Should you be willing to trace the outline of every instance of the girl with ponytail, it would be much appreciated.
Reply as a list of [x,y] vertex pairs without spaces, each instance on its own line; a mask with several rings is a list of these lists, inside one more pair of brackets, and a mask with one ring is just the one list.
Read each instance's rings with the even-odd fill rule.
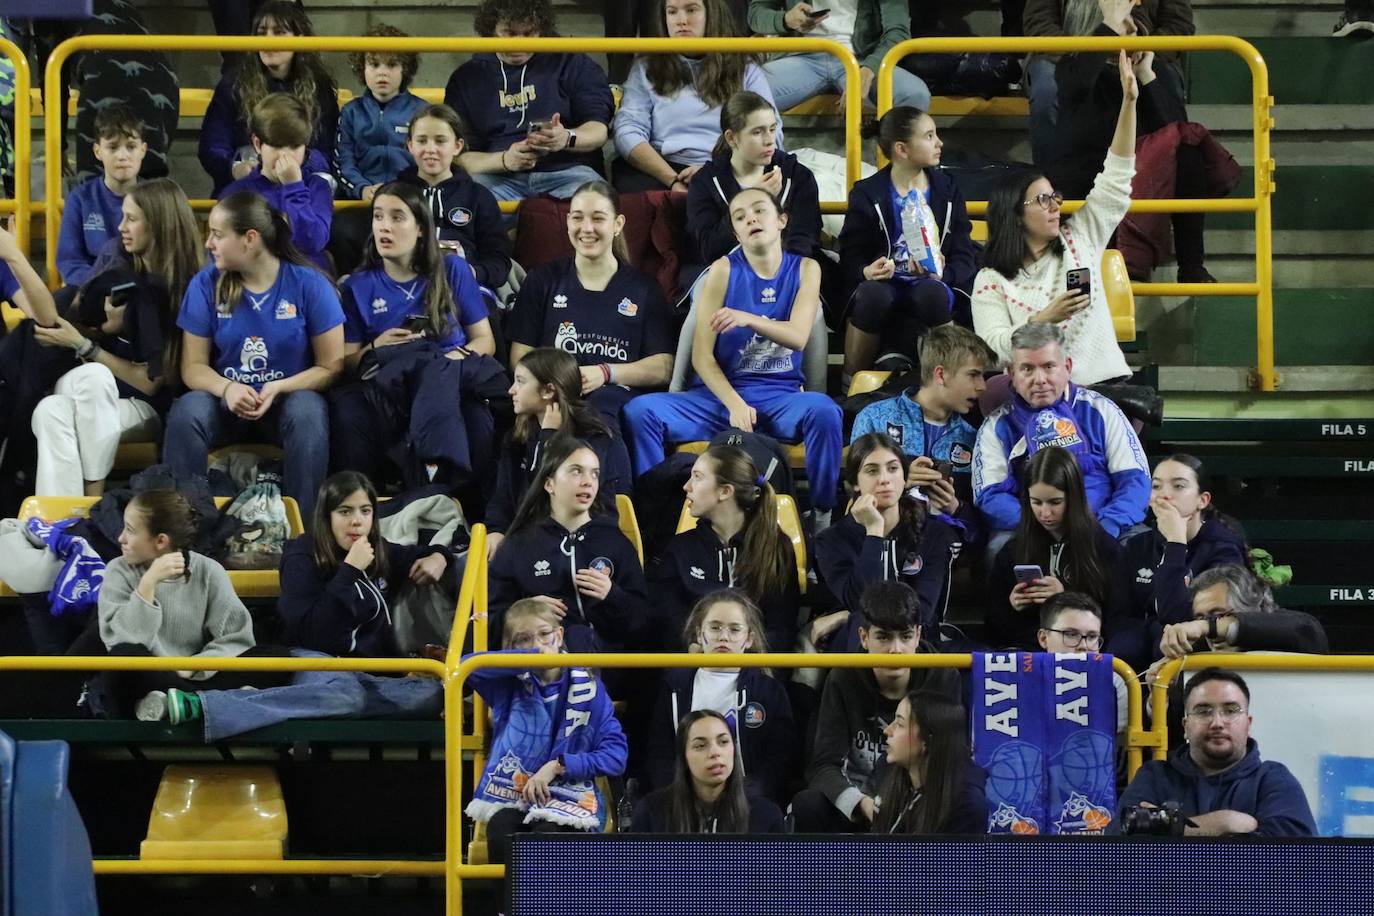
[[921,630],[927,640],[939,644],[939,625],[943,620],[948,599],[951,569],[962,542],[962,531],[930,513],[924,496],[915,487],[907,489],[908,458],[894,439],[883,433],[868,433],[855,440],[849,447],[842,478],[851,500],[849,514],[816,537],[816,561],[820,577],[843,609],[818,616],[812,622],[811,639],[831,651],[860,651],[859,629],[867,626],[862,613],[864,592],[871,584],[884,581],[899,581],[911,587],[918,595]]
[[777,200],[781,211],[788,214],[783,249],[809,258],[815,254],[821,229],[818,186],[814,174],[794,156],[780,149],[780,116],[771,99],[747,90],[734,93],[720,109],[720,136],[711,159],[694,176],[688,189],[687,214],[687,250],[683,255],[682,286],[687,289],[713,261],[730,253],[738,244],[730,218],[729,201],[743,188],[760,187]]
[[209,449],[227,442],[270,441],[284,449],[284,494],[296,499],[303,516],[309,515],[328,468],[328,410],[323,394],[344,368],[343,314],[335,287],[291,245],[289,223],[258,195],[245,192],[228,195],[210,212],[207,245],[212,261],[188,285],[176,323],[184,332],[181,357],[182,384],[189,390],[174,403],[168,416],[165,461],[184,473],[205,474]]
[[[794,774],[796,731],[786,688],[766,668],[734,668],[666,669],[654,713],[649,722],[646,776],[651,788],[665,787],[674,781],[674,732],[680,721],[695,711],[709,711],[719,716],[731,727],[739,753],[746,787],[751,794],[782,801]],[[768,644],[759,608],[740,590],[730,588],[711,591],[692,608],[681,637],[694,650],[708,655],[757,653],[785,649]]]
[[762,609],[764,634],[773,651],[789,651],[794,647],[800,598],[795,555],[790,541],[778,526],[774,492],[745,451],[735,446],[714,446],[697,458],[684,489],[690,513],[698,521],[695,528],[674,536],[651,575],[659,605],[671,617],[663,631],[677,634],[689,609],[704,596],[721,588],[737,588]]
[[512,366],[534,347],[559,347],[575,357],[581,377],[581,392],[619,434],[621,409],[628,400],[643,391],[666,388],[671,378],[676,341],[672,314],[657,282],[631,265],[624,238],[625,216],[621,213],[619,195],[608,183],[598,180],[582,184],[571,197],[566,230],[575,255],[550,261],[533,268],[525,279],[505,327],[510,341],[510,358]]

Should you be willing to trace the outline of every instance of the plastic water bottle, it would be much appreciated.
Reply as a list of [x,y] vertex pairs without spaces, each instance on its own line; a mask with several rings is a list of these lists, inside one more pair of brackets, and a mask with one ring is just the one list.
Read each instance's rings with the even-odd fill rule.
[[901,218],[903,236],[909,255],[908,272],[915,272],[916,266],[924,263],[928,257],[928,250],[924,237],[918,200],[909,196],[903,203]]

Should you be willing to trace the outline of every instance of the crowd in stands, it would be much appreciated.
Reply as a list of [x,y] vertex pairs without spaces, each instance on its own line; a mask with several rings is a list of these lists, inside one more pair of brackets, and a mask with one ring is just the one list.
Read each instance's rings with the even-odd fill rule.
[[[0,229],[0,293],[28,319],[4,339],[3,371],[23,368],[33,420],[10,392],[6,460],[39,496],[103,496],[122,443],[156,442],[173,479],[202,479],[218,446],[264,441],[281,447],[281,491],[298,504],[306,530],[281,550],[278,644],[264,644],[222,565],[196,548],[202,516],[174,489],[146,489],[127,502],[97,602],[64,652],[118,656],[405,655],[424,650],[401,604],[451,599],[467,556],[460,542],[419,547],[383,536],[383,514],[421,494],[458,495],[467,522],[487,524],[492,649],[531,654],[529,669],[484,669],[472,681],[492,710],[493,747],[468,813],[486,826],[494,861],[504,861],[513,832],[598,828],[606,808],[601,779],[635,775],[647,790],[632,814],[634,829],[673,832],[781,832],[787,808],[798,831],[984,833],[986,774],[970,760],[963,677],[952,668],[842,668],[819,680],[749,667],[598,673],[558,663],[561,651],[934,653],[979,648],[1120,655],[1139,670],[1206,648],[1326,650],[1322,627],[1309,615],[1280,611],[1253,572],[1241,528],[1215,506],[1202,463],[1181,453],[1147,465],[1099,266],[1126,213],[1138,167],[1137,107],[1153,133],[1185,118],[1178,67],[1150,54],[1079,55],[1029,63],[1036,162],[992,190],[986,247],[975,246],[963,192],[944,170],[927,84],[898,69],[895,106],[869,130],[890,164],[854,186],[838,241],[823,236],[816,174],[784,148],[779,112],[844,82],[829,56],[643,56],[620,65],[619,110],[605,70],[583,53],[479,53],[453,71],[440,105],[414,96],[415,54],[357,54],[358,96],[339,111],[334,82],[314,53],[262,50],[229,66],[206,113],[198,155],[218,198],[203,232],[176,182],[147,173],[153,125],[126,104],[102,107],[87,141],[101,171],[67,194],[58,257],[64,287],[52,294],[8,233]],[[207,741],[300,716],[438,715],[440,687],[424,676],[124,672],[86,683],[85,708],[103,715],[204,722]],[[1189,682],[1177,707],[1190,745],[1143,770],[1122,801],[1185,801],[1203,833],[1311,834],[1312,818],[1292,777],[1248,742],[1248,689],[1235,674],[1203,672]],[[662,0],[638,28],[677,39],[755,33],[829,37],[853,47],[869,98],[881,56],[910,32],[906,3],[836,0],[826,9],[771,0]],[[1030,34],[1191,34],[1187,0],[1028,2],[1024,18]],[[684,214],[679,283],[670,290],[629,261],[625,196],[652,190],[677,196]],[[548,244],[571,253],[519,270],[498,200],[537,203],[561,199],[567,230]],[[531,37],[557,34],[550,0],[481,0],[474,25],[481,36]],[[255,35],[312,35],[315,27],[296,3],[266,0],[250,23]],[[843,380],[837,390],[807,363],[830,329],[844,333]],[[1181,267],[1203,278],[1200,217],[1172,222]],[[616,496],[633,496],[645,529],[669,527],[641,551],[621,527]],[[805,563],[779,525],[782,494],[802,501]],[[844,399],[855,373],[903,365],[876,397]],[[983,606],[982,643],[948,626],[954,600]],[[1181,195],[1213,192],[1184,182],[1198,146],[1175,141]],[[786,448],[800,443],[807,487],[793,487]],[[361,216],[332,207],[335,197],[366,202]],[[1061,210],[1065,196],[1088,199],[1072,217]]]

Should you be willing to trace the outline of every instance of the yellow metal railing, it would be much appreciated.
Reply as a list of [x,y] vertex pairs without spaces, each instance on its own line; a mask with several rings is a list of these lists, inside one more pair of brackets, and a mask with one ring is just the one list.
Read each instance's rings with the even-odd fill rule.
[[[639,653],[568,653],[551,660],[559,667],[603,668],[700,668],[704,667],[843,668],[903,667],[912,668],[971,668],[974,656],[967,654],[884,655],[849,653],[826,654],[784,653],[722,655]],[[469,676],[475,671],[493,668],[530,670],[532,661],[528,654],[474,654],[450,669],[450,688],[447,692],[449,729],[461,733],[463,714],[461,696]],[[1113,668],[1127,683],[1128,713],[1127,775],[1131,778],[1141,765],[1141,746],[1152,745],[1155,738],[1142,729],[1142,701],[1139,681],[1134,671],[1123,660],[1113,659]],[[499,879],[506,873],[503,865],[463,865],[460,856],[449,856],[447,888],[447,915],[458,916],[462,913],[462,880]],[[446,771],[453,780],[445,794],[451,799],[458,797],[462,779],[462,759]],[[449,824],[449,839],[461,835],[461,820]]]
[[1159,669],[1155,680],[1149,687],[1151,694],[1153,744],[1156,759],[1162,759],[1167,752],[1168,727],[1170,714],[1168,710],[1168,690],[1185,669],[1195,671],[1209,667],[1238,671],[1327,672],[1374,672],[1374,655],[1323,655],[1247,653],[1205,653],[1193,654],[1166,662]]
[[[859,95],[859,67],[851,51],[837,42],[816,38],[711,38],[707,39],[527,38],[508,39],[453,37],[420,38],[336,37],[245,37],[170,35],[87,35],[69,39],[55,47],[46,65],[44,89],[47,268],[50,286],[60,282],[55,261],[61,212],[61,134],[65,118],[53,101],[60,97],[62,67],[72,54],[93,50],[135,50],[237,52],[272,50],[327,52],[385,51],[427,53],[471,53],[513,51],[548,53],[698,54],[713,53],[755,54],[772,52],[827,53],[839,59],[845,69],[847,90],[844,99],[847,184],[851,186],[860,176],[861,149],[858,136],[863,105]],[[29,100],[26,83],[21,101],[16,99],[16,121],[28,123]],[[845,201],[822,202],[824,212],[843,212]],[[214,201],[195,200],[192,207],[208,209]],[[22,118],[17,106],[24,105]],[[348,206],[363,206],[359,201]],[[506,213],[514,207],[503,206]]]
[[[1244,61],[1251,71],[1255,175],[1253,196],[1246,198],[1210,199],[1159,199],[1131,201],[1130,212],[1142,213],[1206,212],[1248,212],[1255,213],[1255,280],[1251,282],[1206,284],[1194,283],[1132,283],[1135,295],[1198,296],[1242,295],[1256,297],[1258,388],[1265,392],[1275,391],[1280,381],[1275,370],[1274,357],[1271,198],[1275,189],[1275,162],[1271,157],[1270,134],[1274,125],[1267,67],[1257,48],[1242,39],[1226,35],[1181,37],[920,38],[899,42],[884,57],[877,77],[879,113],[888,111],[893,105],[893,72],[899,62],[909,54],[982,52],[1015,54],[1132,51],[1195,52],[1218,51],[1234,53]],[[986,201],[968,202],[969,215],[985,214]],[[1081,202],[1064,206],[1071,213]]]
[[[448,691],[451,681],[446,664],[427,659],[248,657],[217,658],[53,656],[0,656],[0,671],[257,671],[261,672],[346,671],[433,675]],[[225,858],[216,860],[150,859],[94,859],[93,867],[96,874],[307,874],[330,875],[419,875],[438,876],[446,872],[444,860],[409,859],[405,860],[375,859],[350,860],[330,859],[239,859]],[[462,755],[446,753],[445,788],[458,784],[456,776],[448,771]],[[451,743],[456,733],[446,728],[446,743]]]
[[14,121],[13,130],[15,181],[15,194],[13,200],[0,200],[0,213],[12,213],[16,215],[15,235],[19,250],[27,256],[29,249],[31,214],[31,166],[32,156],[31,100],[30,96],[31,76],[27,56],[9,39],[0,38],[0,51],[14,67]]

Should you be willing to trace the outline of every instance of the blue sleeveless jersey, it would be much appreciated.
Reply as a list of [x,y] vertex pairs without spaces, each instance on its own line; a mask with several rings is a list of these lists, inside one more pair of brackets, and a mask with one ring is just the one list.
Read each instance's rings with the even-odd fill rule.
[[[764,380],[792,383],[800,388],[803,383],[802,352],[784,346],[746,328],[736,328],[717,336],[713,356],[730,382]],[[773,278],[760,278],[754,270],[740,247],[729,254],[730,272],[724,306],[780,321],[788,321],[799,288],[802,256],[784,251],[780,268]]]

